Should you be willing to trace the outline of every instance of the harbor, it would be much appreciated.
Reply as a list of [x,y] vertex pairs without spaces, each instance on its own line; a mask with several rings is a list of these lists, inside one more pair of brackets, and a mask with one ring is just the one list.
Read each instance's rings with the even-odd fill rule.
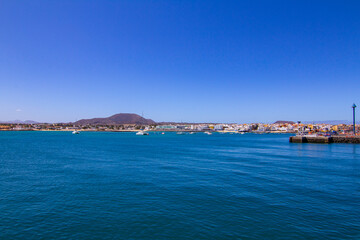
[[[360,135],[357,135],[357,133],[355,115],[356,104],[355,103],[352,105],[353,113],[353,125],[348,127],[352,127],[352,135],[348,130],[347,134],[338,134],[338,132],[334,131],[332,132],[335,134],[328,133],[322,134],[324,133],[307,134],[304,132],[305,128],[300,128],[298,132],[299,134],[295,136],[291,136],[289,139],[289,142],[294,143],[321,143],[325,144],[334,143],[344,143],[359,144],[360,142]],[[338,130],[337,127],[336,130]]]

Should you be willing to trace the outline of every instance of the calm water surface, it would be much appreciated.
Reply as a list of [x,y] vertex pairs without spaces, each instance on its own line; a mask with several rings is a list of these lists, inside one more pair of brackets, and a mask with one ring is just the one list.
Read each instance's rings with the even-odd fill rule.
[[340,144],[323,145],[319,144],[292,144],[288,142],[289,135],[246,135],[214,134],[177,135],[172,133],[137,136],[133,133],[119,133],[83,132],[77,136],[67,132],[0,132],[0,239],[360,239],[360,145]]

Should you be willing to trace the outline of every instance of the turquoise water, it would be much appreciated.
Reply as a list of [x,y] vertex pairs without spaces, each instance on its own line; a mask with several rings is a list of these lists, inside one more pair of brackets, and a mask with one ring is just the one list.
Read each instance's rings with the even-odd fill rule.
[[173,133],[162,135],[137,136],[133,133],[83,132],[77,136],[67,132],[0,132],[0,239],[360,239],[360,145],[333,144],[329,145],[313,144],[292,144],[288,142],[289,135],[221,134],[206,135],[201,133],[193,135],[177,135]]

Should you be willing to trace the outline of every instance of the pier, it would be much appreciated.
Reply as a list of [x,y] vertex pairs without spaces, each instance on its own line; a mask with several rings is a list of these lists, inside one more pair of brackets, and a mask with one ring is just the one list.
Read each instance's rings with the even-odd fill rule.
[[300,136],[292,136],[289,138],[289,142],[294,143],[320,143],[324,144],[337,143],[345,143],[360,144],[360,136],[309,136],[304,135]]

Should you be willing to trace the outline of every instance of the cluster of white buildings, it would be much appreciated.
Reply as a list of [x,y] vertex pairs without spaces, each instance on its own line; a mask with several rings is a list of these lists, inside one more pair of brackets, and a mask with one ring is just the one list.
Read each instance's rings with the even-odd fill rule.
[[251,124],[190,124],[184,125],[180,124],[166,125],[160,125],[156,126],[154,130],[165,130],[163,131],[170,130],[178,130],[201,131],[213,131],[246,132],[294,132],[295,130],[294,126],[287,124],[283,125],[277,124],[268,124],[255,123]]
[[150,130],[175,131],[185,130],[192,131],[209,131],[248,132],[257,132],[261,133],[263,132],[286,133],[295,133],[302,132],[306,133],[311,132],[322,132],[339,131],[339,127],[337,125],[325,124],[312,124],[290,123],[275,123],[271,124],[257,123],[253,123],[249,124],[179,124],[163,125],[159,125]]

